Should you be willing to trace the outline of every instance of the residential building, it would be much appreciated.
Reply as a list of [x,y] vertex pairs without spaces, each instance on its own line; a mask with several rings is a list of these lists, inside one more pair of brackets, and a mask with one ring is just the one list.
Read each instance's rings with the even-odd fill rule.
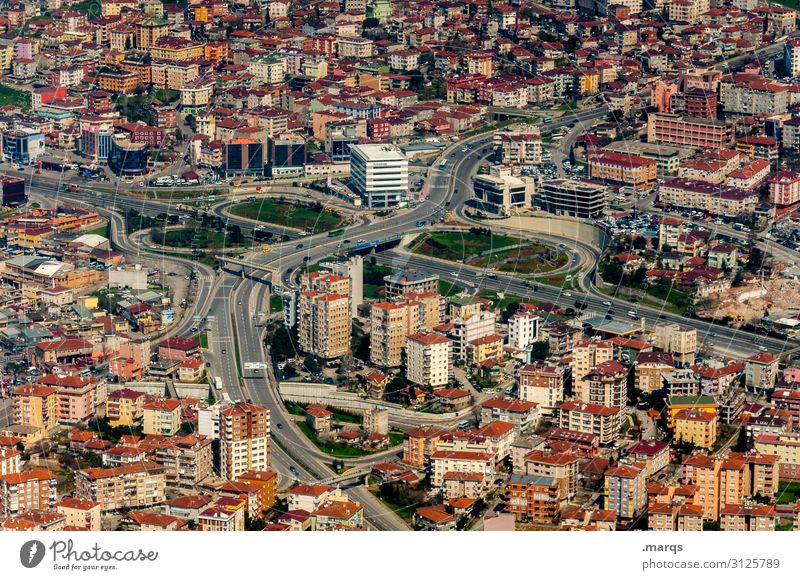
[[407,337],[406,356],[406,376],[408,380],[420,386],[433,387],[446,385],[451,380],[453,371],[452,344],[451,340],[439,334],[433,333],[416,333]]
[[0,516],[4,518],[13,517],[32,510],[46,510],[54,508],[57,498],[57,482],[56,475],[47,469],[31,469],[23,471],[0,476]]
[[418,332],[420,319],[419,304],[413,301],[404,302],[379,302],[372,305],[371,312],[370,341],[370,359],[373,364],[382,367],[396,367],[402,365],[402,357],[408,336]]
[[587,340],[578,343],[573,347],[570,365],[572,373],[572,388],[574,397],[581,401],[590,402],[590,396],[589,387],[590,383],[589,374],[593,368],[613,359],[614,352],[613,345],[610,341]]
[[269,469],[269,451],[270,413],[268,408],[250,403],[237,403],[223,408],[220,412],[220,474],[227,479],[235,479],[244,473],[251,470],[265,471]]
[[648,118],[647,139],[648,143],[662,143],[683,146],[689,146],[701,149],[720,149],[731,143],[732,137],[731,127],[726,123],[712,119],[697,117],[685,117],[680,115],[667,113],[651,113]]
[[631,520],[635,518],[645,509],[647,502],[647,496],[646,489],[647,477],[645,472],[641,467],[634,465],[619,464],[605,471],[604,482],[604,508],[615,512],[620,519]]
[[481,406],[480,417],[481,425],[494,421],[503,421],[513,424],[518,432],[525,432],[536,427],[539,421],[540,415],[535,402],[521,400],[508,397],[493,397],[482,401]]
[[90,468],[79,470],[76,474],[76,494],[80,499],[99,502],[102,512],[128,508],[143,507],[160,503],[166,499],[166,470],[152,461],[130,463],[122,466],[110,468]]
[[524,401],[535,403],[542,414],[552,414],[557,407],[564,399],[564,389],[566,377],[566,367],[561,365],[553,365],[539,362],[521,367],[519,371],[518,382],[518,397]]
[[180,427],[181,407],[180,401],[175,399],[157,399],[147,402],[143,407],[143,432],[147,435],[162,435],[170,437],[176,434]]
[[509,498],[506,510],[514,515],[517,520],[551,523],[558,517],[561,505],[559,481],[551,477],[514,474],[510,478],[507,485],[507,491]]
[[478,206],[486,211],[500,215],[509,215],[518,211],[531,208],[534,191],[534,180],[511,175],[510,168],[488,174],[477,174],[472,177],[472,187],[474,198]]
[[711,449],[717,437],[718,418],[716,413],[706,412],[695,409],[688,409],[678,412],[675,416],[675,428],[674,437],[676,441],[681,442],[690,443],[700,449]]

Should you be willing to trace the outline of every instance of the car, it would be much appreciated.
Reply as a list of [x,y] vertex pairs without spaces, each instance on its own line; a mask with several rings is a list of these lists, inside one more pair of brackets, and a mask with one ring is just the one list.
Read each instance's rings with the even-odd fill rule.
[[715,332],[709,332],[708,335],[710,337],[716,337],[717,335],[717,333]]
[[659,317],[659,319],[665,319],[667,318],[664,314],[660,314]]
[[604,301],[602,304],[605,306],[610,306],[608,307],[612,306],[612,303],[609,301]]
[[351,242],[351,240],[347,239],[346,238],[343,242],[343,244],[350,244]]
[[242,305],[242,301],[240,299],[238,302],[238,305]]
[[290,466],[289,469],[292,474],[298,477],[300,476],[300,472],[298,470],[295,466]]
[[283,424],[281,423],[277,423],[276,425],[278,429],[282,429],[283,428]]
[[221,350],[221,354],[225,354],[227,353],[227,349],[226,348],[222,348]]
[[570,292],[566,292],[565,291],[564,296],[568,297],[572,297],[572,294]]
[[760,346],[759,345],[758,350],[762,352],[766,352],[769,350],[764,346]]
[[302,249],[304,248],[304,244],[301,243],[296,246],[296,249]]
[[459,276],[459,272],[455,271],[450,272],[451,277],[452,276],[457,277]]

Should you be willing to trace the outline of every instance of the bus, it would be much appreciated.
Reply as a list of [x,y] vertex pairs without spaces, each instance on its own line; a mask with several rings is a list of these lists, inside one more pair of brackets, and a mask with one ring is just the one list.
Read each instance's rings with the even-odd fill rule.
[[424,227],[426,222],[426,220],[422,219],[416,221],[416,227]]
[[340,236],[344,234],[345,230],[344,228],[341,228],[332,230],[328,233],[328,237],[335,237]]
[[552,117],[551,117],[547,116],[549,117],[544,117],[542,121],[545,124],[551,123],[553,121]]

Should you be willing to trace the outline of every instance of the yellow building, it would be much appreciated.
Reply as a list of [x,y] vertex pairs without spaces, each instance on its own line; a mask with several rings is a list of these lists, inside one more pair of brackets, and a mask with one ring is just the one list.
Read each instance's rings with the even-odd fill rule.
[[667,406],[665,408],[666,417],[665,418],[667,427],[670,429],[675,429],[675,416],[683,410],[690,410],[694,409],[700,411],[717,414],[719,406],[712,396],[674,396],[669,398]]
[[697,447],[703,449],[710,449],[717,438],[718,419],[716,413],[700,411],[696,409],[686,409],[679,412],[675,415],[675,429],[674,440],[693,444]]
[[16,425],[30,426],[48,430],[53,428],[57,425],[58,417],[58,389],[54,387],[29,385],[24,385],[14,390],[14,421]]
[[577,78],[578,82],[578,90],[581,95],[587,95],[596,94],[599,90],[599,73],[595,70],[585,70],[580,73]]
[[502,358],[503,352],[503,337],[498,334],[492,334],[490,335],[475,339],[469,342],[468,351],[468,359],[471,365],[480,365],[489,360]]
[[124,388],[115,391],[109,394],[106,403],[106,416],[109,422],[112,427],[123,426],[133,426],[139,422],[142,418],[145,399],[144,393]]
[[143,408],[143,432],[147,435],[159,435],[172,436],[179,430],[180,424],[180,401],[173,399],[163,399],[146,403]]

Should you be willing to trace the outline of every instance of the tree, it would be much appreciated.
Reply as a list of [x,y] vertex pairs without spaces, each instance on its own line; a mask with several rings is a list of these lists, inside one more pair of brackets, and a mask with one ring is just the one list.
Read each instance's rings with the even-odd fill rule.
[[380,23],[378,19],[373,17],[368,17],[370,18],[365,18],[362,23],[364,29],[374,28],[379,27]]
[[642,236],[637,236],[632,243],[634,249],[639,250],[644,250],[647,246],[647,239]]
[[545,360],[549,355],[549,343],[546,339],[542,341],[538,341],[533,343],[531,347],[531,358],[535,360]]
[[307,371],[313,374],[318,374],[321,372],[322,368],[318,359],[312,354],[310,354],[305,357],[304,362],[304,366]]
[[503,323],[507,323],[511,316],[513,316],[520,308],[520,303],[514,301],[508,304],[502,313],[501,318]]
[[753,246],[750,250],[745,268],[749,272],[755,273],[761,269],[765,258],[764,253],[759,247]]

